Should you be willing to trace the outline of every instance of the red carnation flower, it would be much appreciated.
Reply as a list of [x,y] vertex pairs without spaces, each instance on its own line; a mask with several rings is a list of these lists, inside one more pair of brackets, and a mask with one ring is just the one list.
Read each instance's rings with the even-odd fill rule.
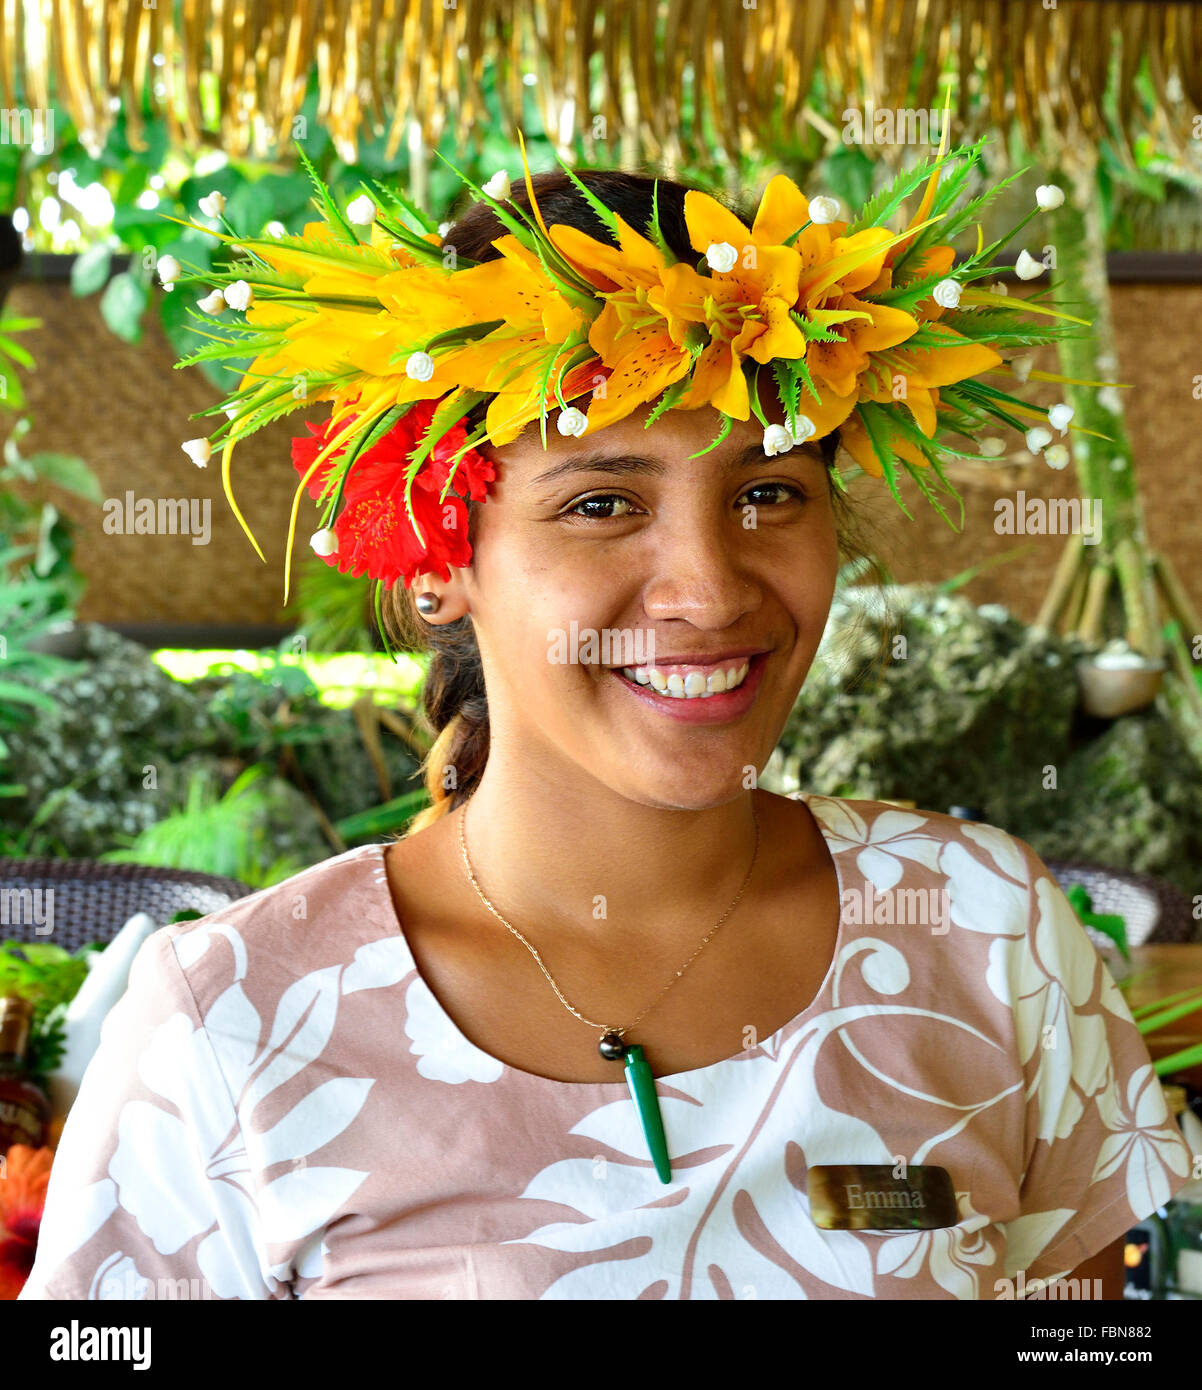
[[[405,506],[405,478],[414,452],[428,432],[437,402],[423,400],[411,408],[392,428],[354,461],[341,491],[343,506],[332,527],[338,540],[338,553],[323,559],[342,573],[366,574],[391,588],[399,578],[407,584],[423,573],[438,573],[446,581],[452,568],[465,567],[470,561],[467,508],[458,491],[483,502],[496,475],[493,464],[472,448],[461,459],[451,491],[441,503],[438,497],[448,477],[452,456],[466,441],[466,430],[460,422],[438,441],[415,477],[411,497],[413,511],[426,543],[419,541]],[[330,421],[321,426],[306,425],[313,435],[292,440],[292,461],[303,478],[329,439]],[[306,486],[312,498],[319,498],[337,454],[324,462]]]

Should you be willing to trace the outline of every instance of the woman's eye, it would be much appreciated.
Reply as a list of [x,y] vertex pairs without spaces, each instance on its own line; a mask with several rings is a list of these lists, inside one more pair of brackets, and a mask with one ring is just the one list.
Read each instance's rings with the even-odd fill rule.
[[805,495],[799,488],[781,483],[772,483],[756,485],[746,491],[740,500],[742,505],[747,505],[746,499],[753,499],[753,494],[771,494],[758,500],[751,500],[750,505],[770,505],[791,499],[805,500]]
[[616,505],[620,507],[633,507],[633,503],[628,499],[616,494],[605,494],[584,499],[570,508],[566,515],[582,516],[586,519],[610,519],[630,514],[619,511],[608,510]]

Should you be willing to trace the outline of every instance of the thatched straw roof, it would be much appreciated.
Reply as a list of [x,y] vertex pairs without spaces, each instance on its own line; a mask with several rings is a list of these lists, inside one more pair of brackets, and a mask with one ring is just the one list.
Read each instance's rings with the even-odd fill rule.
[[[133,144],[139,141],[136,99],[145,82],[179,142],[216,144],[234,156],[289,154],[310,63],[318,64],[321,89],[320,119],[348,160],[363,132],[388,130],[391,154],[420,137],[428,149],[449,123],[464,136],[488,121],[480,80],[492,63],[506,130],[516,125],[527,73],[550,132],[581,133],[595,158],[620,138],[627,153],[667,162],[715,147],[774,149],[809,120],[821,126],[845,106],[938,107],[937,76],[948,65],[969,77],[959,85],[958,135],[1018,120],[1029,145],[1047,128],[1093,141],[1101,130],[1108,68],[1125,137],[1153,129],[1172,146],[1190,139],[1192,117],[1202,109],[1202,5],[1140,0],[986,0],[530,0],[192,0],[144,5],[135,0],[84,0],[44,7],[50,28],[32,13],[0,34],[0,94],[4,105],[46,106],[52,89],[94,147],[102,141],[118,105],[124,106]],[[205,122],[199,93],[211,83],[219,94],[220,124]],[[1134,77],[1145,55],[1155,106],[1141,96]]]

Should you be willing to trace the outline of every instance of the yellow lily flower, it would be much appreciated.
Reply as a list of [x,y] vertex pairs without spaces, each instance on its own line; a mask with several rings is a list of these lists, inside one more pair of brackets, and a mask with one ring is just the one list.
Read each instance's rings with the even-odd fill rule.
[[[837,325],[845,341],[838,343],[809,342],[806,360],[812,374],[823,379],[840,395],[855,393],[857,377],[869,367],[869,355],[900,344],[917,332],[919,325],[916,319],[904,311],[859,299],[854,294],[845,293],[825,306],[838,311],[848,311],[865,314],[865,319],[851,319]],[[816,311],[815,318],[823,311]]]
[[[942,324],[928,324],[931,331],[963,344],[937,348],[903,348],[883,354],[879,360],[881,380],[861,387],[862,398],[891,404],[899,400],[906,405],[922,432],[929,438],[935,434],[939,386],[952,384],[1000,366],[1004,360],[994,349],[968,339]],[[899,397],[894,393],[892,379],[899,376],[905,379],[905,394]]]
[[602,391],[594,396],[587,411],[588,433],[599,430],[655,397],[689,372],[693,360],[686,344],[688,324],[663,295],[663,277],[669,268],[660,250],[616,214],[620,247],[611,247],[564,223],[548,227],[549,237],[568,261],[596,286],[605,305],[589,327],[588,340],[604,365],[612,369]]
[[[881,478],[884,472],[883,466],[858,415],[852,415],[840,426],[840,439],[858,465],[870,476]],[[889,443],[895,453],[919,467],[930,467],[929,461],[913,442],[895,428],[889,420],[885,425]]]

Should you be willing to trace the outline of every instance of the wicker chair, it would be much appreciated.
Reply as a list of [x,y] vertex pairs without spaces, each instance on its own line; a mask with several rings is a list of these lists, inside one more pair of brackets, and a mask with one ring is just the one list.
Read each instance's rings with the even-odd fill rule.
[[[248,895],[253,890],[237,880],[188,870],[154,867],[137,864],[45,859],[0,859],[0,939],[32,942],[50,942],[72,952],[90,942],[111,940],[131,916],[144,911],[160,924],[166,924],[175,913],[191,908],[205,915],[220,910],[234,900]],[[39,909],[39,899],[14,897],[14,890],[53,890],[53,932],[39,935],[31,908]]]
[[[1063,889],[1078,883],[1090,894],[1093,912],[1120,914],[1125,921],[1128,944],[1132,946],[1167,943],[1190,943],[1198,940],[1200,923],[1194,919],[1189,898],[1172,884],[1151,875],[1084,862],[1048,859],[1044,861]],[[1085,928],[1095,945],[1112,948],[1113,942],[1104,934],[1089,926]]]

